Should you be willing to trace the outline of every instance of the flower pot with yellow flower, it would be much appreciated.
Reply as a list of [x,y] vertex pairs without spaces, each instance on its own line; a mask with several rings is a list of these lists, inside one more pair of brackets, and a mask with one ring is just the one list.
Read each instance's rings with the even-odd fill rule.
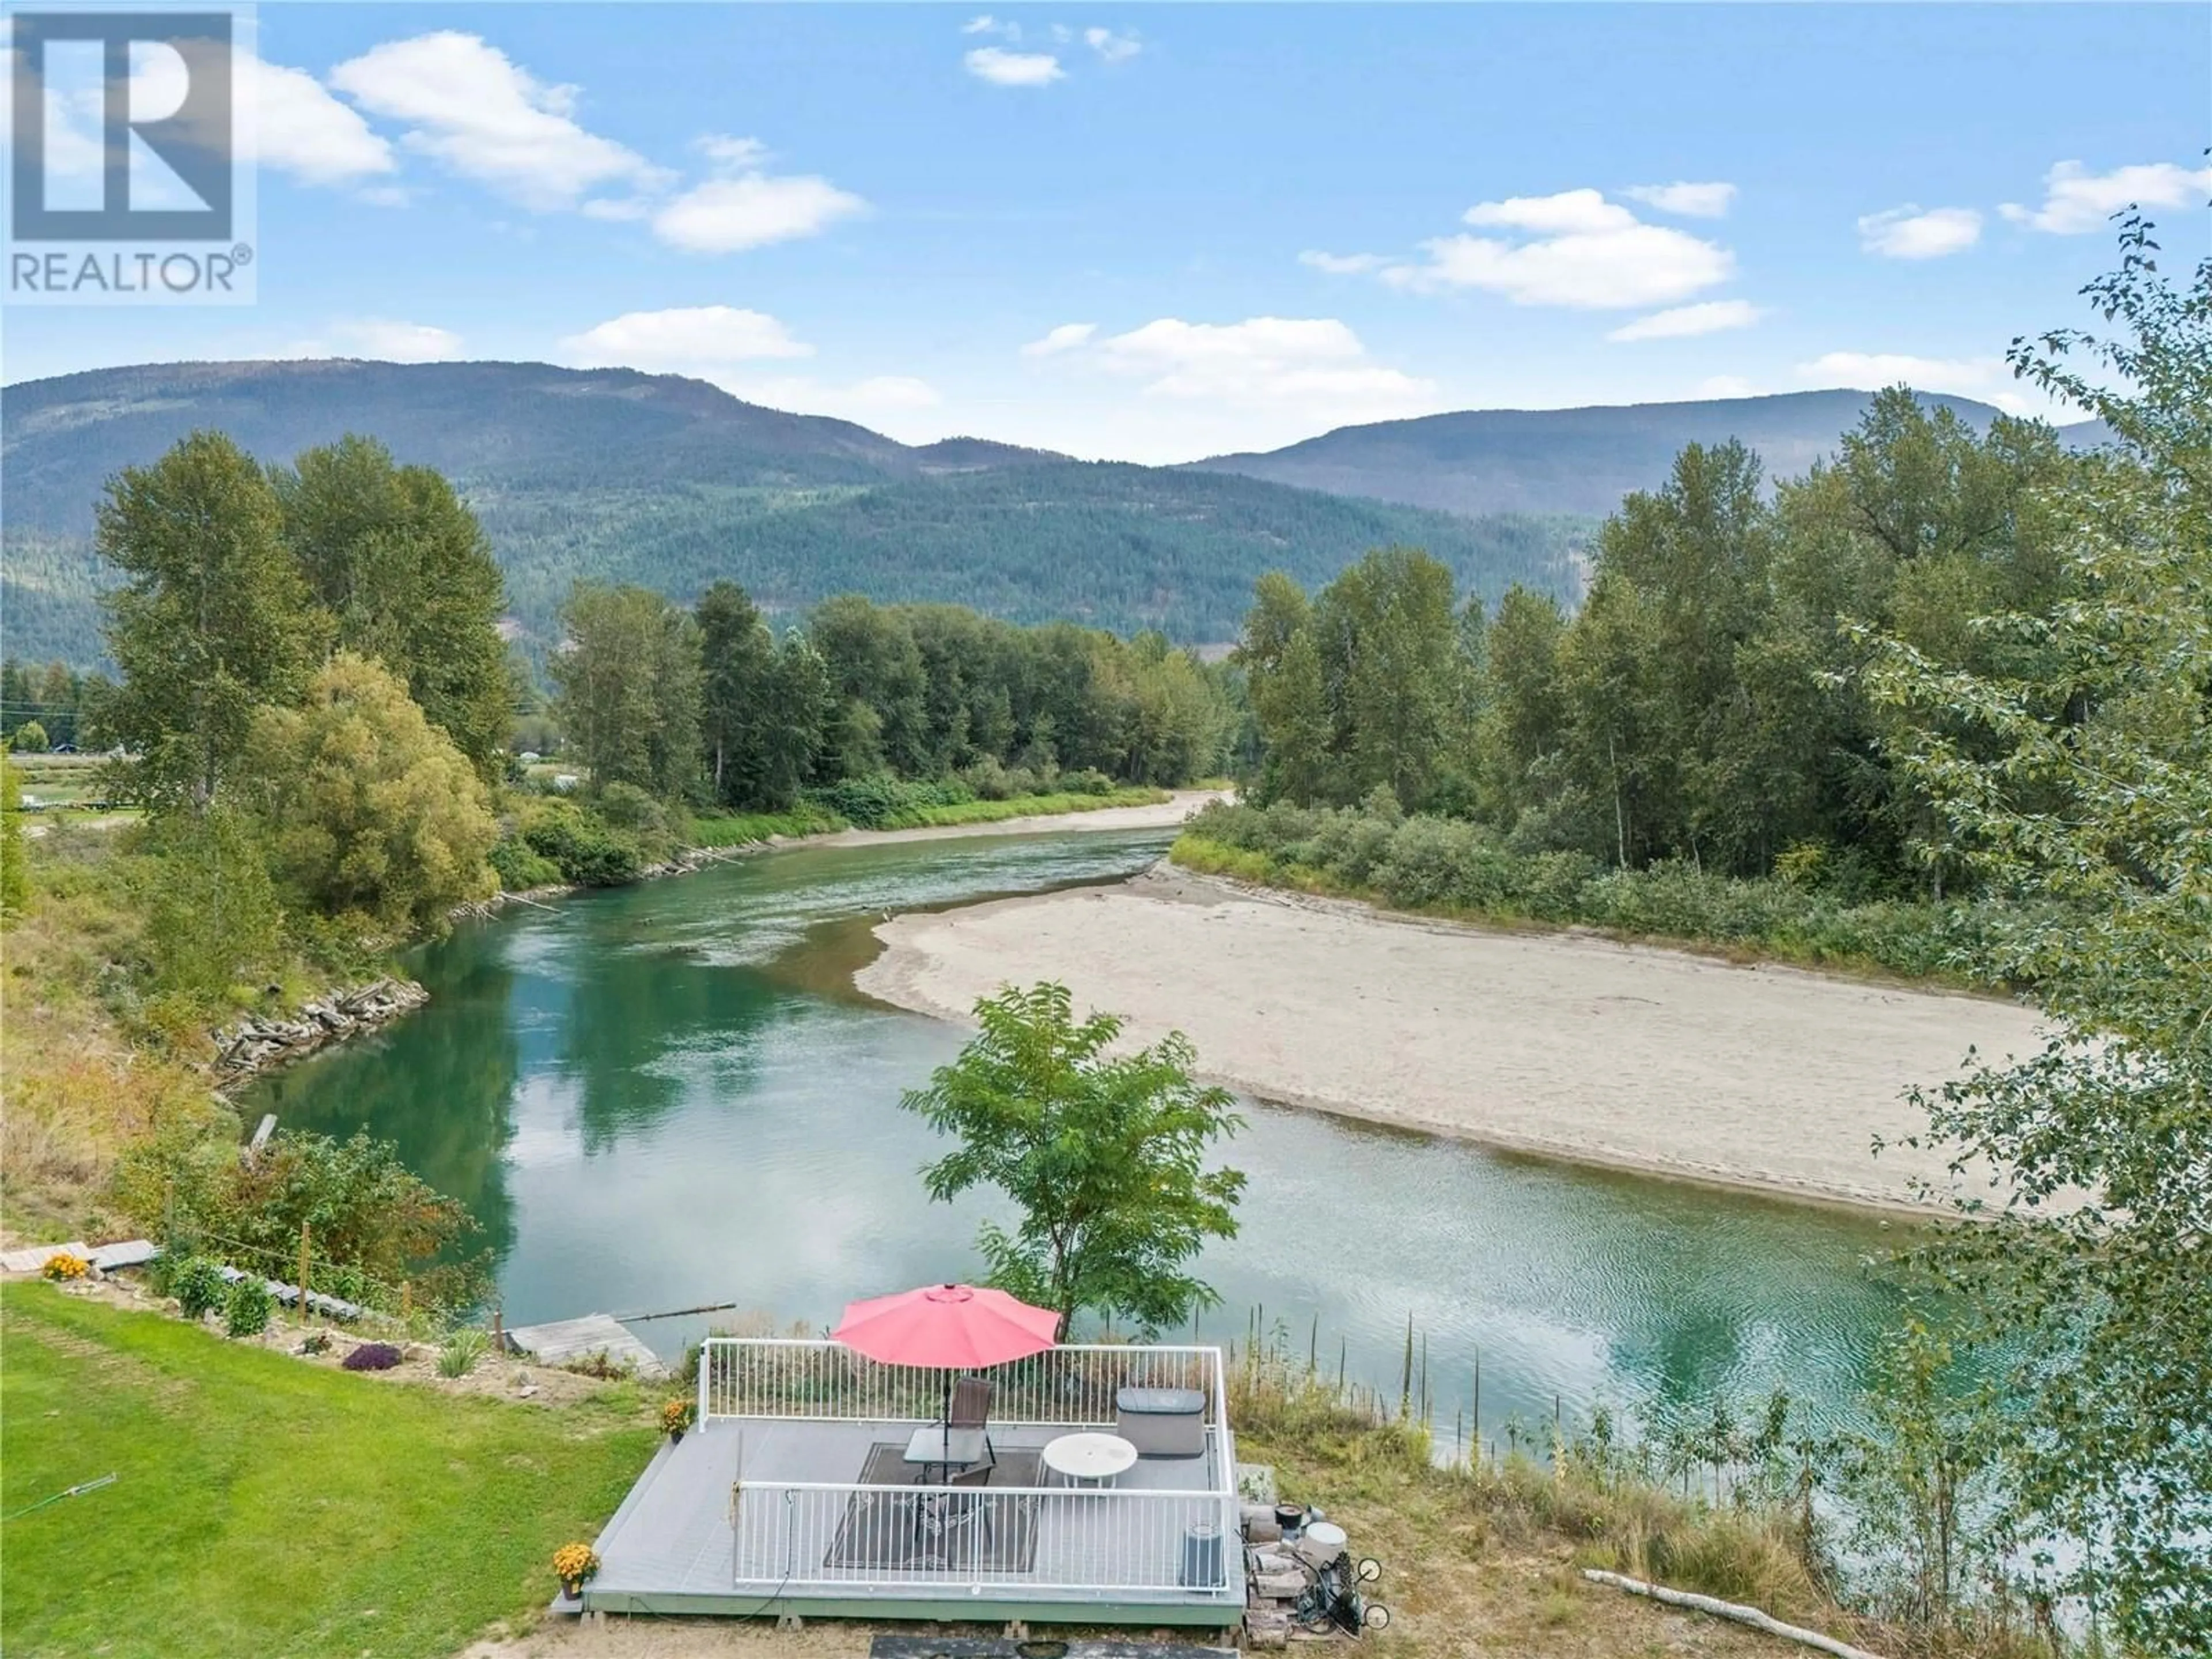
[[690,1400],[682,1397],[671,1399],[665,1402],[660,1413],[662,1427],[672,1443],[679,1443],[685,1431],[696,1422],[696,1406]]
[[572,1600],[580,1598],[584,1583],[599,1571],[601,1564],[599,1557],[589,1544],[571,1541],[555,1551],[551,1565],[562,1585],[563,1596]]
[[88,1277],[91,1267],[89,1261],[65,1250],[57,1252],[47,1259],[41,1270],[44,1277],[49,1280],[59,1283],[81,1281]]

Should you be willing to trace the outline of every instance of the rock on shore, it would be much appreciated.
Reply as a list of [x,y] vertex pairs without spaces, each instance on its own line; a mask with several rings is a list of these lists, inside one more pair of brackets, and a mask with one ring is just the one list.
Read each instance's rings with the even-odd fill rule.
[[386,978],[304,1003],[295,1019],[252,1019],[216,1035],[216,1071],[222,1084],[232,1084],[317,1051],[327,1044],[377,1027],[427,1003],[429,993],[413,981]]

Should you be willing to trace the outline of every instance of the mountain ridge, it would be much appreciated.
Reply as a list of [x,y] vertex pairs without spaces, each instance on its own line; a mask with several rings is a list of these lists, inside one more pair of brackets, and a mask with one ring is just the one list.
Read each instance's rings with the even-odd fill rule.
[[[1464,514],[1535,510],[1602,516],[1632,490],[1656,488],[1684,444],[1740,439],[1761,456],[1769,477],[1794,476],[1832,451],[1840,435],[1856,423],[1875,394],[1842,387],[1732,398],[1587,405],[1551,410],[1473,410],[1346,426],[1277,449],[1207,457],[1187,467]],[[1923,406],[1948,409],[1980,430],[2002,412],[1991,404],[1950,394],[1918,393]],[[2059,428],[2062,441],[2086,447],[2105,436],[2100,422],[2085,422]]]
[[[94,502],[116,470],[151,461],[191,429],[216,426],[266,463],[358,431],[449,476],[482,520],[506,574],[517,631],[533,652],[550,644],[558,601],[578,576],[641,582],[685,600],[718,574],[740,580],[771,611],[791,611],[848,588],[885,599],[954,600],[1025,622],[1063,618],[1125,631],[1156,626],[1189,643],[1232,637],[1258,574],[1277,567],[1316,586],[1376,544],[1425,545],[1472,591],[1492,599],[1516,580],[1571,600],[1579,594],[1580,544],[1626,492],[1659,485],[1683,442],[1739,436],[1764,456],[1771,477],[1800,471],[1856,422],[1872,394],[1834,390],[1749,398],[1543,410],[1474,410],[1339,428],[1273,452],[1214,457],[1173,468],[1092,460],[971,435],[910,446],[848,420],[773,410],[690,376],[526,362],[407,364],[338,358],[142,364],[16,383],[0,390],[0,514],[9,544],[0,585],[9,654],[97,660],[97,593],[112,579],[90,547]],[[1968,398],[1937,398],[1979,427],[1997,411]]]
[[738,580],[770,610],[789,612],[842,590],[890,599],[957,601],[1024,622],[1066,619],[1127,632],[1153,626],[1190,643],[1231,637],[1259,574],[1279,567],[1316,585],[1376,544],[1427,545],[1473,590],[1493,596],[1517,580],[1572,598],[1576,526],[1520,517],[1473,520],[1336,497],[1233,476],[1089,461],[973,437],[910,447],[848,421],[774,410],[687,377],[516,363],[397,365],[347,358],[130,366],[18,384],[0,392],[0,518],[8,526],[9,560],[1,579],[9,653],[87,663],[98,658],[96,595],[112,578],[91,548],[94,507],[104,482],[123,466],[149,464],[191,429],[216,427],[267,463],[356,431],[380,439],[401,462],[432,465],[453,479],[491,539],[525,648],[541,653],[556,636],[558,602],[578,577],[638,581],[686,601],[717,575]]

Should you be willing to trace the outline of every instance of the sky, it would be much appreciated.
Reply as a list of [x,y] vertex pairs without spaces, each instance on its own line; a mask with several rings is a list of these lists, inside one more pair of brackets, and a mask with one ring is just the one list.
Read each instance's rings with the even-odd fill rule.
[[2171,270],[2205,254],[2212,185],[2212,11],[2200,5],[1073,5],[262,4],[247,65],[258,131],[258,300],[252,306],[9,309],[3,320],[7,382],[145,361],[287,356],[526,360],[694,374],[764,404],[853,419],[911,442],[964,433],[1091,457],[1164,462],[1291,442],[1342,425],[1467,408],[1557,407],[1911,383],[2066,419],[2002,364],[2014,335],[2092,321],[2076,291],[2115,261],[2112,210],[2136,201],[2160,222]]

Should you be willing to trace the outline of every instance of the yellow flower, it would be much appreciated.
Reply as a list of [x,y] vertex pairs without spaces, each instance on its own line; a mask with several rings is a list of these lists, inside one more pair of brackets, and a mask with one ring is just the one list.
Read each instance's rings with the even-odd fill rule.
[[556,1576],[564,1583],[578,1582],[589,1577],[599,1571],[601,1563],[595,1551],[589,1544],[571,1541],[554,1552],[552,1567]]
[[42,1272],[46,1279],[56,1281],[73,1280],[86,1278],[90,1269],[90,1262],[66,1251],[55,1253],[46,1261]]

